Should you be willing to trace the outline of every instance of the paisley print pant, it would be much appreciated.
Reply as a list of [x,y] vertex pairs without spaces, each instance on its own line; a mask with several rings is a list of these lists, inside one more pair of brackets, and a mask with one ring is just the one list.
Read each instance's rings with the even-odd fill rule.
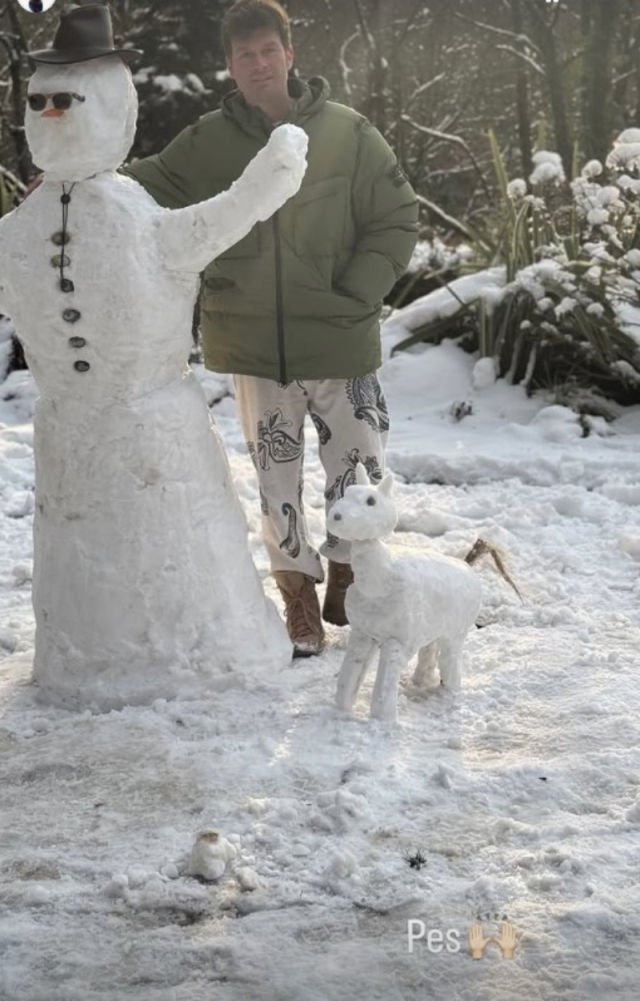
[[355,479],[355,466],[361,460],[374,481],[382,479],[385,445],[389,424],[387,406],[376,373],[362,377],[344,380],[297,381],[284,385],[271,380],[239,375],[234,377],[237,407],[244,434],[258,477],[261,504],[263,537],[273,571],[294,569],[320,581],[324,576],[320,554],[337,562],[349,562],[350,545],[328,533],[318,552],[310,538],[304,510],[304,450],[305,418],[309,417],[318,436],[320,458],[325,474],[325,515]]

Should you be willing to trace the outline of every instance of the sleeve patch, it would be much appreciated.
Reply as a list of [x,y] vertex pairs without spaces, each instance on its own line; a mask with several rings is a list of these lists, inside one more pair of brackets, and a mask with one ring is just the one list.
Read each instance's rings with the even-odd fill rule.
[[399,163],[396,163],[389,172],[388,176],[395,187],[400,187],[407,183],[408,183],[408,178],[402,167]]
[[362,116],[358,116],[355,122],[355,130],[357,135],[363,134],[373,129],[373,125],[366,117]]

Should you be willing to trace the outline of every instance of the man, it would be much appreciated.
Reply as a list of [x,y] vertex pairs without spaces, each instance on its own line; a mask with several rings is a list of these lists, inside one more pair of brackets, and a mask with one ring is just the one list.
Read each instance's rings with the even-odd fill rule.
[[[384,398],[375,373],[380,364],[379,315],[382,300],[407,266],[417,238],[417,200],[390,148],[378,132],[357,112],[329,101],[328,83],[319,77],[305,83],[290,75],[294,58],[288,16],[276,0],[238,0],[224,13],[222,32],[228,70],[238,87],[215,110],[182,132],[163,152],[126,168],[163,206],[179,207],[205,199],[231,185],[278,124],[292,121],[309,135],[308,169],[301,189],[270,221],[256,226],[248,236],[206,268],[201,299],[201,333],[206,367],[234,375],[238,412],[259,481],[264,539],[274,577],[285,602],[288,629],[297,657],[319,653],[325,640],[316,587],[324,575],[320,557],[308,538],[303,505],[304,418],[308,413],[316,428],[326,480],[326,511],[354,479],[356,462],[363,461],[373,480],[381,479],[388,417]],[[345,625],[344,594],[352,579],[348,544],[329,535],[320,550],[329,560],[328,585],[322,615],[326,621]]]

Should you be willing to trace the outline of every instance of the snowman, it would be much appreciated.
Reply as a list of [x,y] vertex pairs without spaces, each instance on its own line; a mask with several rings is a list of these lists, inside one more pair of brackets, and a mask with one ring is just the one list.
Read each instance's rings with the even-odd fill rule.
[[248,548],[246,523],[233,488],[223,446],[209,416],[203,392],[187,363],[199,273],[210,261],[275,212],[298,189],[305,169],[306,134],[292,126],[280,126],[232,188],[210,200],[178,211],[161,209],[136,182],[117,173],[134,140],[137,100],[129,66],[140,53],[115,49],[108,8],[97,5],[71,8],[63,14],[52,48],[31,54],[37,65],[29,84],[25,131],[35,163],[45,172],[42,185],[0,223],[0,310],[14,321],[40,394],[34,424],[36,479],[33,599],[36,627],[33,676],[44,697],[57,704],[105,709],[177,696],[193,697],[224,682],[220,675],[241,669],[273,671],[290,662],[291,645],[274,605],[266,599]]

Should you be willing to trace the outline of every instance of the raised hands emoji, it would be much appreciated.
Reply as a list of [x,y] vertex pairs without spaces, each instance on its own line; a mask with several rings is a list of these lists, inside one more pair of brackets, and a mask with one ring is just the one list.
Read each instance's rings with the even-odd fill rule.
[[509,959],[513,958],[513,954],[517,943],[517,936],[516,931],[513,925],[504,921],[500,926],[500,934],[492,939],[500,947],[503,959]]
[[482,923],[475,923],[469,930],[468,936],[471,953],[473,959],[482,959],[487,945],[493,939],[485,937]]

